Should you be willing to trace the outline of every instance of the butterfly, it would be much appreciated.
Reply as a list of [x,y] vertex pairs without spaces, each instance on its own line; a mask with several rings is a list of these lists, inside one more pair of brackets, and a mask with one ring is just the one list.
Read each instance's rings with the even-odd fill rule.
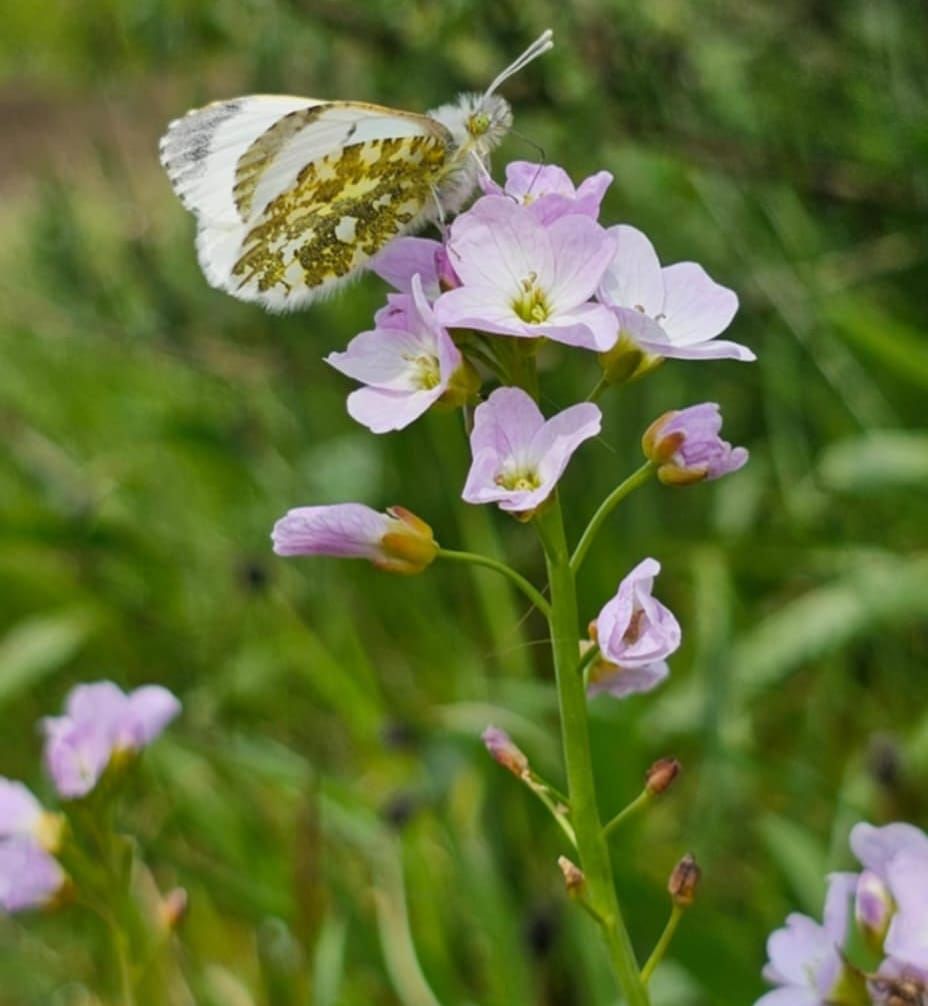
[[259,303],[272,312],[304,307],[362,271],[371,258],[395,238],[461,209],[488,168],[488,156],[512,126],[512,110],[496,91],[503,82],[554,45],[548,29],[481,94],[466,94],[423,115],[355,101],[328,101],[291,96],[255,95],[213,103],[171,122],[160,144],[161,161],[180,200],[197,218],[197,254],[208,283],[240,299]]

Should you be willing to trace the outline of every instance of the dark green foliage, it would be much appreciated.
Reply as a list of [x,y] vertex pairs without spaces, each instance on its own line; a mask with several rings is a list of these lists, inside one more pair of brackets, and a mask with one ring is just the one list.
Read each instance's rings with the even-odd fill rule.
[[[720,484],[675,491],[651,485],[623,506],[586,565],[580,601],[591,618],[627,568],[649,553],[665,564],[657,592],[679,615],[686,637],[669,682],[656,696],[594,707],[594,741],[606,813],[633,797],[651,760],[673,752],[687,767],[675,790],[615,840],[621,890],[642,956],[664,925],[666,873],[691,848],[706,868],[700,898],[654,984],[656,1006],[742,1006],[759,994],[764,938],[791,907],[818,910],[824,871],[845,865],[847,828],[857,819],[928,821],[928,604],[925,290],[928,127],[925,5],[885,0],[739,0],[556,3],[266,0],[91,0],[78,4],[12,4],[0,40],[0,227],[0,597],[0,774],[23,778],[43,793],[34,723],[78,680],[159,681],[182,695],[186,715],[147,756],[125,816],[162,883],[190,889],[184,969],[199,1003],[337,1006],[534,1006],[615,1001],[590,923],[565,900],[555,864],[561,837],[517,783],[488,760],[476,738],[490,720],[509,729],[541,769],[560,777],[543,623],[489,573],[437,567],[417,579],[396,580],[358,563],[280,561],[269,552],[268,529],[289,505],[357,498],[377,507],[401,502],[430,521],[443,545],[499,552],[536,580],[542,571],[529,528],[456,502],[468,461],[457,416],[433,415],[401,434],[375,439],[344,414],[345,381],[320,360],[367,325],[384,292],[374,277],[302,315],[275,318],[209,290],[195,263],[191,220],[174,199],[154,153],[166,120],[206,100],[259,90],[360,98],[421,110],[483,85],[543,27],[554,26],[558,48],[507,85],[518,128],[498,159],[535,158],[534,143],[578,177],[604,167],[617,175],[602,218],[644,228],[667,262],[692,257],[743,295],[732,337],[757,349],[759,363],[673,363],[604,401],[604,437],[579,453],[564,486],[575,537],[602,496],[639,462],[637,436],[663,410],[710,399],[722,403],[729,438],[752,448],[750,467]],[[90,1004],[95,930],[77,907],[56,918],[0,921],[0,1006]],[[543,381],[549,411],[584,397],[597,378],[592,357],[558,351]]]

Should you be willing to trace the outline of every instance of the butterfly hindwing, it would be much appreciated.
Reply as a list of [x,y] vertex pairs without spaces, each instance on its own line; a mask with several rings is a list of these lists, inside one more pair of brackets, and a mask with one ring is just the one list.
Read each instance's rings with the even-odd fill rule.
[[[455,146],[446,128],[431,118],[360,103],[344,102],[321,103],[305,99],[250,98],[208,107],[173,124],[163,146],[164,159],[179,194],[199,218],[198,254],[210,283],[242,299],[259,302],[276,311],[304,305],[359,270],[367,260],[393,238],[413,228],[430,210],[435,186],[447,167]],[[197,115],[203,117],[200,131],[183,124]],[[274,116],[266,109],[271,101],[279,102]]]

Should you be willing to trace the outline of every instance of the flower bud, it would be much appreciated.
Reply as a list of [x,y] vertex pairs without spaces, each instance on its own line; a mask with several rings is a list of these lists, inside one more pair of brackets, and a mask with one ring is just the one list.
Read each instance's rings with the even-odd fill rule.
[[610,350],[599,354],[598,359],[603,372],[603,376],[608,384],[623,384],[640,378],[658,367],[663,361],[663,357],[650,354],[640,348],[625,330],[620,330],[618,340]]
[[856,922],[868,945],[877,952],[882,952],[883,945],[895,907],[894,901],[888,888],[875,872],[865,869],[860,875],[857,886],[854,909]]
[[682,908],[688,908],[695,899],[696,890],[701,878],[701,871],[692,854],[687,854],[679,862],[674,869],[668,881],[668,890],[675,905]]
[[179,887],[168,892],[164,897],[159,908],[159,914],[160,920],[165,930],[170,932],[176,930],[187,914],[189,900],[187,891],[183,888]]
[[384,555],[374,560],[374,565],[394,573],[413,574],[423,571],[437,556],[438,546],[434,539],[431,527],[421,519],[405,508],[396,506],[387,509],[387,514],[395,521],[394,527],[382,536],[380,544]]
[[719,437],[722,419],[718,405],[714,403],[704,403],[681,410],[666,412],[651,424],[642,436],[642,449],[646,458],[657,466],[657,474],[660,481],[667,485],[678,486],[690,485],[703,480],[712,480],[741,468],[748,461],[748,451],[742,447],[734,448]]
[[514,775],[520,778],[524,777],[529,771],[529,763],[526,756],[512,741],[508,734],[503,730],[489,725],[482,735],[482,739],[488,751],[495,761]]
[[582,896],[585,886],[585,875],[581,869],[569,859],[564,856],[560,856],[557,862],[563,876],[566,890],[570,897],[575,898]]
[[682,769],[681,763],[675,758],[667,757],[654,762],[646,773],[646,791],[652,795],[659,795],[666,791],[674,782]]

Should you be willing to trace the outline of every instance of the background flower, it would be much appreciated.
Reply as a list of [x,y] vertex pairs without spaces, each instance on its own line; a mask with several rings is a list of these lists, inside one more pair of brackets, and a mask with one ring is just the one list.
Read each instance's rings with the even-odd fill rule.
[[47,718],[43,722],[45,737],[44,761],[59,794],[68,799],[83,797],[94,788],[115,753],[121,751],[137,751],[153,741],[180,712],[180,703],[166,688],[154,685],[141,687],[127,694],[110,681],[78,686],[69,693],[64,716]]
[[722,424],[721,410],[715,402],[702,404],[666,413],[649,426],[642,438],[642,445],[645,456],[658,467],[657,474],[660,481],[670,485],[686,485],[705,480],[713,480],[740,469],[748,462],[748,451],[742,447],[734,448],[719,436]]

